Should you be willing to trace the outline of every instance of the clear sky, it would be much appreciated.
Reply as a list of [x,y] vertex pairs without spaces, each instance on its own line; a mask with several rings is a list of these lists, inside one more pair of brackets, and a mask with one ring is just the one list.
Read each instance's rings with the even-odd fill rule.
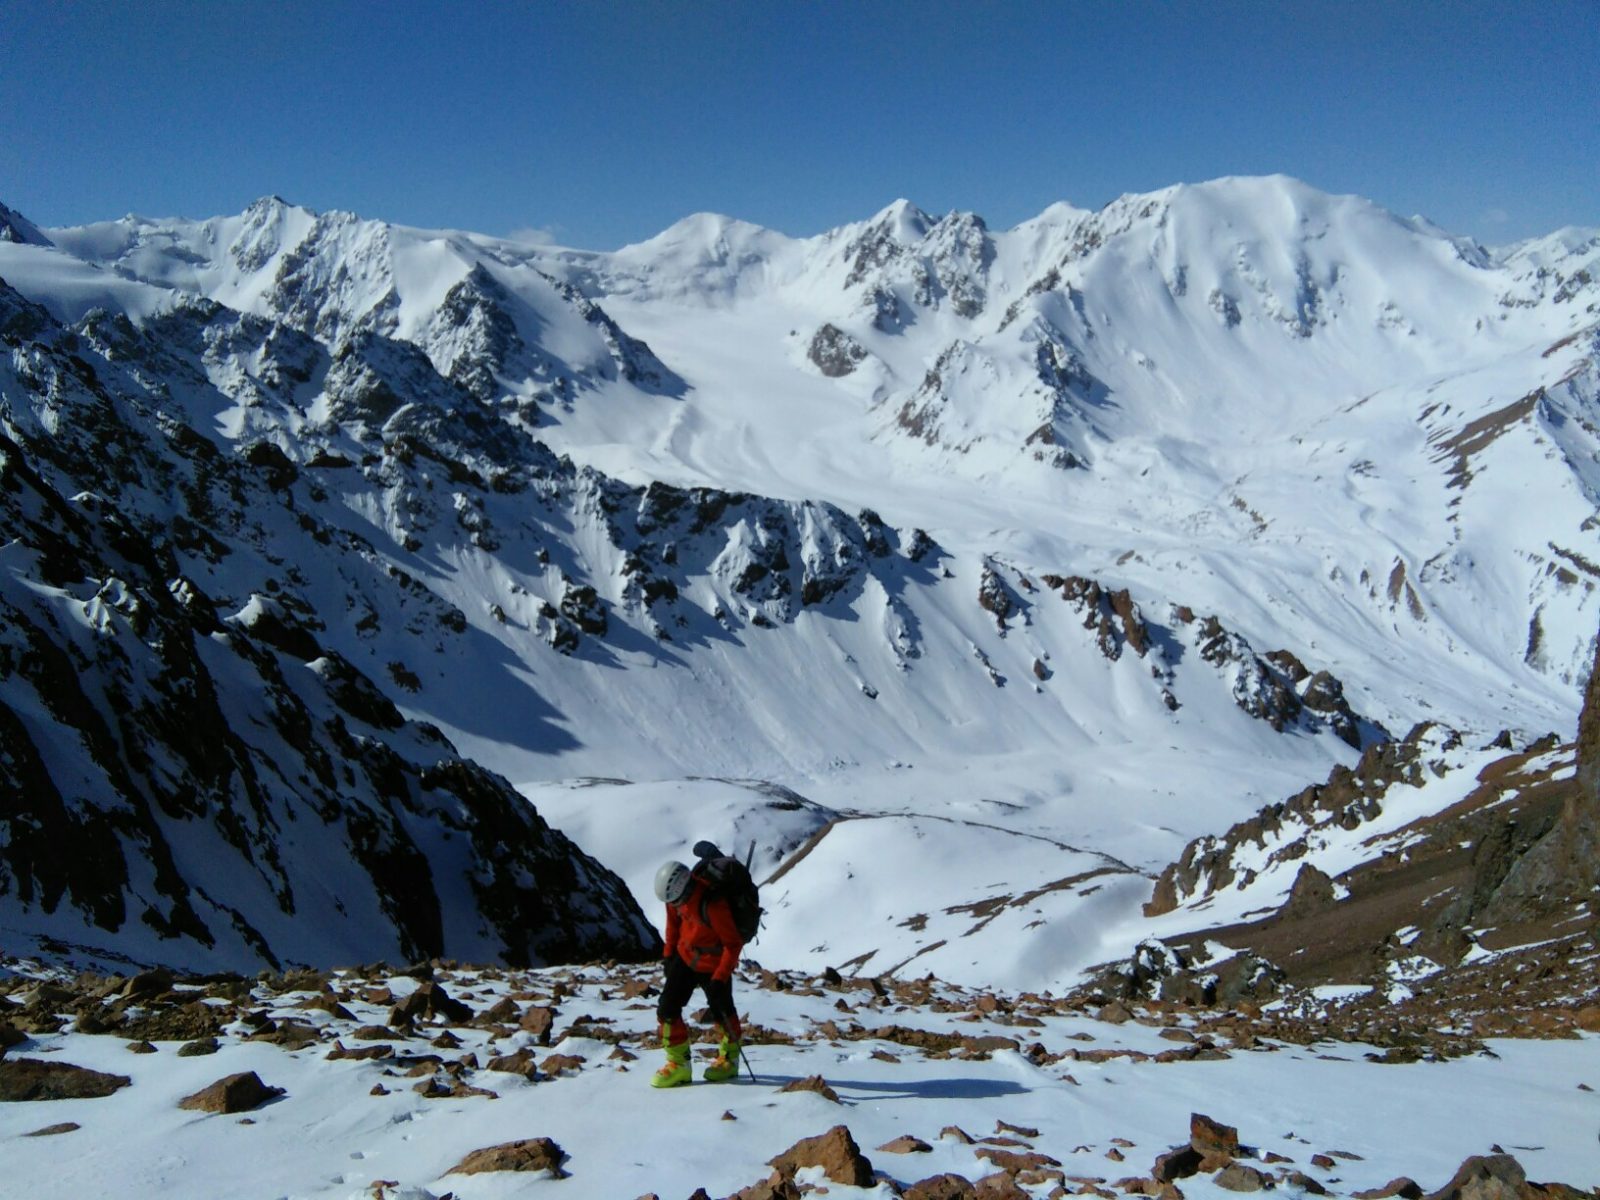
[[1232,174],[1286,173],[1497,244],[1572,224],[1600,226],[1600,0],[1181,3],[722,2],[386,3],[0,0],[0,199],[45,226],[120,217],[236,213],[261,194],[418,226],[543,233],[565,244],[602,250],[645,238],[694,211],[714,210],[800,236],[866,217],[901,196],[934,213],[969,208],[1003,229],[1060,200],[1095,209],[1119,194]]

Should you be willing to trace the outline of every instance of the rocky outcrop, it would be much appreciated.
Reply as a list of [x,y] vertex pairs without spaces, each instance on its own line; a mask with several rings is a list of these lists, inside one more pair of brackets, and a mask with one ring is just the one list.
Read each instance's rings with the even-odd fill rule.
[[568,1159],[567,1153],[549,1137],[535,1137],[483,1148],[471,1152],[445,1174],[476,1174],[494,1172],[547,1172],[550,1178],[559,1179],[567,1177],[568,1173],[562,1168]]
[[[1248,846],[1256,856],[1267,850],[1266,865],[1297,858],[1305,854],[1304,833],[1328,823],[1352,830],[1382,812],[1382,795],[1396,782],[1421,782],[1424,756],[1441,745],[1453,744],[1457,735],[1430,725],[1418,725],[1403,741],[1379,743],[1368,748],[1354,769],[1336,766],[1325,784],[1311,786],[1283,802],[1271,804],[1219,836],[1206,835],[1190,843],[1178,859],[1159,874],[1152,899],[1143,908],[1147,916],[1161,915],[1190,900],[1201,898],[1233,885],[1240,874],[1233,865],[1241,850]],[[1243,874],[1249,878],[1257,868],[1247,868]]]
[[24,1058],[0,1059],[0,1102],[37,1102],[68,1099],[84,1099],[103,1098],[130,1084],[130,1077],[91,1070],[70,1063]]
[[867,357],[868,352],[857,340],[831,323],[826,323],[817,330],[808,347],[807,357],[823,375],[832,378],[840,378],[851,374]]
[[[438,731],[406,721],[382,687],[353,661],[321,644],[327,629],[300,592],[312,576],[351,583],[362,604],[410,614],[416,632],[457,637],[466,622],[356,537],[305,522],[298,505],[314,499],[316,481],[285,471],[282,453],[229,455],[186,423],[155,371],[183,358],[183,344],[102,320],[80,336],[37,322],[14,322],[0,436],[0,507],[17,571],[0,582],[0,788],[21,799],[0,816],[0,898],[13,925],[37,931],[97,929],[107,945],[137,927],[171,948],[170,961],[240,966],[353,955],[382,947],[410,959],[455,949],[526,964],[568,954],[646,955],[656,937],[620,882],[543,823],[506,782],[461,759]],[[175,845],[196,847],[234,882],[226,893],[190,878]],[[429,462],[445,477],[471,469],[425,458],[396,438],[379,458],[399,474]],[[284,563],[283,529],[307,532],[297,563]],[[445,929],[484,929],[486,940],[449,947]],[[309,842],[333,853],[333,866],[312,855],[296,830],[315,826]],[[470,898],[471,916],[448,910],[449,897]],[[206,374],[196,365],[184,380],[198,387]]]
[[266,1085],[253,1070],[224,1077],[179,1101],[178,1108],[194,1111],[227,1114],[251,1111],[285,1094],[285,1089]]
[[861,1152],[848,1128],[839,1124],[823,1134],[802,1140],[768,1162],[782,1176],[789,1178],[803,1168],[820,1167],[827,1178],[836,1183],[854,1187],[871,1187],[874,1183],[874,1173],[871,1163]]
[[1590,674],[1577,731],[1574,786],[1539,803],[1521,806],[1515,813],[1488,813],[1479,830],[1471,868],[1471,881],[1438,922],[1451,927],[1514,925],[1537,920],[1589,902],[1600,885],[1600,681],[1600,654],[1598,650],[1595,667]]
[[1125,645],[1141,658],[1149,651],[1150,635],[1139,608],[1127,589],[1110,590],[1095,580],[1079,576],[1064,576],[1046,574],[1041,577],[1043,583],[1079,612],[1085,628],[1094,632],[1099,649],[1108,660],[1117,661]]

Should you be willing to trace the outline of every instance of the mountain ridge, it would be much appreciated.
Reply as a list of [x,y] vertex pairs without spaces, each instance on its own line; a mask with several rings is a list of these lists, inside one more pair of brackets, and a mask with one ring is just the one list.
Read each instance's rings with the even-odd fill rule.
[[[1427,716],[1487,737],[1506,727],[1529,739],[1573,720],[1600,610],[1600,297],[1589,236],[1559,234],[1497,261],[1365,202],[1275,177],[1178,187],[993,231],[974,213],[928,216],[906,202],[814,239],[791,239],[725,218],[691,217],[657,238],[608,255],[310,212],[269,196],[231,219],[119,222],[46,232],[56,246],[4,244],[0,428],[16,447],[6,471],[58,464],[57,506],[108,537],[167,546],[195,608],[181,637],[274,639],[250,660],[333,699],[436,728],[456,751],[576,823],[582,806],[559,782],[582,775],[663,783],[691,776],[769,779],[832,811],[1002,829],[985,851],[1077,844],[1128,865],[1127,878],[1048,892],[1055,922],[1018,923],[1010,980],[1029,986],[1028,950],[1054,979],[1106,957],[1094,944],[1043,951],[1085,902],[1117,931],[1137,924],[1143,873]],[[70,589],[40,584],[37,533],[13,534],[3,593],[63,647],[75,623],[153,590],[80,555]],[[117,454],[73,443],[72,412],[117,410]],[[634,862],[621,820],[588,830],[601,863]],[[809,870],[879,845],[864,826],[843,827]],[[1024,849],[1020,883],[1043,889],[1062,878]],[[891,896],[862,894],[860,911],[911,919]],[[72,754],[51,742],[46,773],[69,773]],[[982,903],[972,881],[944,907]],[[169,498],[152,479],[189,481]],[[247,691],[232,711],[249,732]],[[57,736],[36,716],[31,742]],[[842,925],[816,941],[854,941]]]

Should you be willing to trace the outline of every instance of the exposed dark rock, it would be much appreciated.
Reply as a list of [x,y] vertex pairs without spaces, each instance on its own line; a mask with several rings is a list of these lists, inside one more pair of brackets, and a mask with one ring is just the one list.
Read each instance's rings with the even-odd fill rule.
[[975,1200],[976,1191],[971,1181],[962,1176],[950,1172],[921,1180],[909,1186],[903,1193],[904,1200]]
[[264,1084],[256,1073],[252,1071],[227,1076],[181,1100],[178,1107],[188,1110],[227,1114],[250,1111],[284,1094],[284,1089]]
[[820,1075],[792,1081],[778,1090],[782,1092],[814,1092],[834,1103],[841,1103],[838,1095],[826,1082]]
[[1234,1127],[1225,1125],[1202,1113],[1192,1113],[1190,1120],[1190,1145],[1204,1157],[1237,1157],[1240,1153],[1238,1130]]
[[64,1062],[22,1058],[0,1058],[0,1102],[23,1102],[74,1099],[103,1098],[131,1084],[129,1077],[100,1072]]
[[472,1174],[507,1171],[516,1172],[548,1171],[553,1179],[567,1178],[563,1165],[568,1159],[566,1152],[549,1137],[537,1137],[497,1145],[476,1150],[470,1153],[445,1174]]
[[826,377],[838,378],[850,374],[867,357],[867,352],[858,341],[829,322],[819,328],[810,343],[807,354],[808,358]]
[[905,1154],[930,1152],[932,1148],[930,1144],[914,1136],[908,1134],[897,1138],[877,1147],[878,1151],[897,1154]]
[[1226,1190],[1238,1192],[1250,1192],[1274,1189],[1276,1184],[1273,1178],[1260,1170],[1247,1164],[1234,1162],[1219,1170],[1212,1178],[1216,1185]]
[[1287,919],[1293,919],[1324,911],[1335,904],[1335,894],[1332,879],[1310,863],[1303,863],[1280,914]]
[[857,1187],[871,1187],[875,1181],[871,1163],[862,1155],[847,1126],[838,1125],[823,1134],[801,1140],[768,1163],[786,1177],[792,1177],[798,1170],[809,1167],[822,1167],[827,1178],[837,1183]]

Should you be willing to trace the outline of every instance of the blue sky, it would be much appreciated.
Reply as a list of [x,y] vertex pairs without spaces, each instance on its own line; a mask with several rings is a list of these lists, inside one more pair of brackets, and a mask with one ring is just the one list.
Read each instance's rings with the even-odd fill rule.
[[549,3],[82,3],[0,0],[0,199],[47,226],[139,214],[201,216],[236,212],[262,194],[409,224],[504,233],[537,229],[568,245],[605,249],[647,237],[693,211],[715,210],[801,236],[866,217],[901,196],[934,213],[967,208],[1006,228],[1060,199],[1093,209],[1122,193],[1231,174],[1285,173],[1498,243],[1573,224],[1600,225],[1600,0],[1524,2],[1130,3]]

